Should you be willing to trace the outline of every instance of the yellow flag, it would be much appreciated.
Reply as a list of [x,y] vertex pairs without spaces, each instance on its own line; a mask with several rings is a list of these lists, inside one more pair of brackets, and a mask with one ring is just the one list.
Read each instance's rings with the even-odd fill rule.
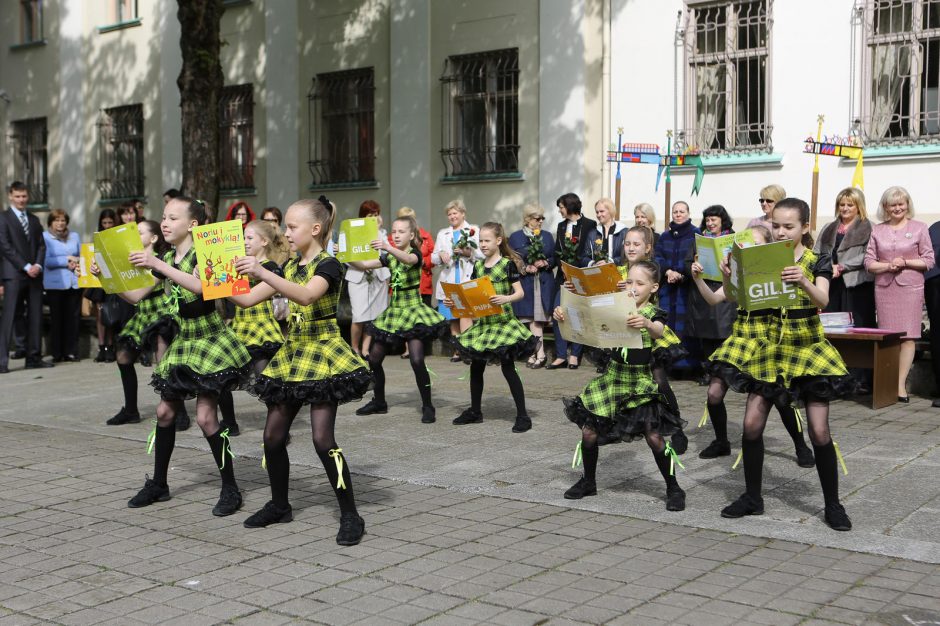
[[863,161],[863,154],[861,150],[859,150],[857,161],[852,180],[852,186],[864,190]]

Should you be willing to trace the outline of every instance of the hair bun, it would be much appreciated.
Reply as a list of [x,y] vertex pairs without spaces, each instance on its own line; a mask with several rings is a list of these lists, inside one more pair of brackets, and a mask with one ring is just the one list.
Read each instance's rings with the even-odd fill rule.
[[325,208],[327,208],[332,211],[332,206],[328,198],[324,195],[320,195],[317,200],[322,204],[323,204]]

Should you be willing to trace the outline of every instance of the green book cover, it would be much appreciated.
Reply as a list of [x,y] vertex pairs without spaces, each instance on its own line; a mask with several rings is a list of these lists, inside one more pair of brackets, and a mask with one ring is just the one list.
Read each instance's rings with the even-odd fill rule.
[[336,255],[337,260],[343,262],[375,260],[379,258],[379,252],[371,247],[371,242],[378,239],[378,222],[373,216],[364,218],[348,219],[341,222],[337,243],[338,251]]
[[733,246],[730,259],[731,277],[726,285],[730,287],[730,293],[740,307],[748,311],[772,308],[783,308],[791,306],[796,302],[799,287],[794,284],[786,284],[780,279],[783,268],[795,265],[794,250],[796,242],[790,241],[781,241],[765,245],[745,247],[738,245]]
[[104,231],[94,233],[94,249],[95,261],[100,270],[99,280],[105,292],[110,294],[126,292],[143,287],[153,286],[154,280],[149,270],[140,269],[132,265],[129,260],[130,253],[144,249],[136,223],[120,225]]
[[735,242],[747,244],[754,244],[753,232],[749,229],[741,232],[712,238],[699,235],[695,235],[697,260],[703,268],[702,279],[720,282],[724,279],[720,267],[721,261],[727,256]]

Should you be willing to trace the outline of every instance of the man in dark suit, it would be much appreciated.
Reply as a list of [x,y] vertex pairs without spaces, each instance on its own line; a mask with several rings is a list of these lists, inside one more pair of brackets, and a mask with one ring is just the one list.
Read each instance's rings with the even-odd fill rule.
[[17,303],[24,296],[27,302],[26,315],[27,320],[26,369],[49,367],[54,365],[41,359],[41,329],[43,284],[42,279],[42,265],[45,259],[45,245],[40,220],[26,210],[29,197],[28,188],[21,181],[14,181],[8,189],[9,209],[0,215],[0,275],[4,288],[4,305],[0,323],[0,373],[8,373],[9,343],[16,315]]

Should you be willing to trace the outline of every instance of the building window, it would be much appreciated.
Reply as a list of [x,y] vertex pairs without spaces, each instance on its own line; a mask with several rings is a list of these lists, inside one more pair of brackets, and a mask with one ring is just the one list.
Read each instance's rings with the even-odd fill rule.
[[308,165],[315,185],[343,184],[369,182],[375,182],[374,131],[374,68],[366,68],[347,71],[319,74],[315,78],[308,99],[308,109],[310,133]]
[[855,26],[860,28],[863,40],[861,51],[860,107],[852,106],[866,144],[917,143],[940,141],[940,0],[858,0],[855,9]]
[[20,43],[24,44],[43,41],[43,19],[42,0],[20,0]]
[[518,49],[514,48],[451,57],[447,59],[442,77],[442,122],[441,155],[445,169],[445,176],[480,175],[519,172],[518,108],[519,72]]
[[34,204],[48,204],[47,137],[46,118],[36,118],[12,122],[11,140],[13,151],[14,180],[21,180],[27,185],[29,193],[29,203]]
[[684,50],[685,127],[677,131],[679,149],[693,148],[706,152],[770,151],[772,134],[769,77],[772,0],[733,0],[706,4],[690,2],[684,27],[677,40]]
[[143,109],[141,104],[105,109],[101,111],[97,125],[97,168],[96,183],[102,199],[112,199],[135,198],[144,196],[144,153],[143,130]]
[[138,13],[137,0],[111,0],[111,16],[112,24],[119,24],[125,22],[133,21],[138,19]]
[[253,116],[253,88],[251,84],[224,86],[220,99],[220,190],[235,190],[254,189]]

